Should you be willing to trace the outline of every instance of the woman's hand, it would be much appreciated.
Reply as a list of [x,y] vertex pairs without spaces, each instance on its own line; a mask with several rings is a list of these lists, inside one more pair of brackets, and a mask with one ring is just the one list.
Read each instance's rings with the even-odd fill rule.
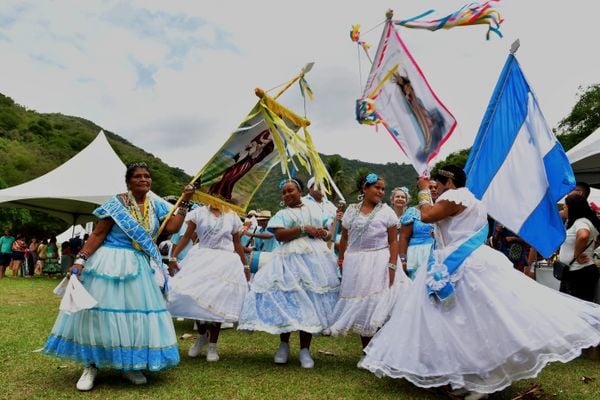
[[423,177],[419,177],[418,180],[418,189],[421,190],[429,190],[429,185],[430,181],[429,178]]
[[388,268],[389,276],[389,287],[392,287],[394,283],[395,279],[395,275],[396,271],[390,268]]
[[195,191],[195,187],[193,185],[189,184],[185,186],[182,193],[182,200],[187,202],[188,201],[190,200],[192,196]]
[[80,264],[71,264],[73,265],[69,268],[68,273],[72,275],[80,276],[84,267]]
[[315,238],[319,237],[318,234],[318,228],[314,226],[310,226],[310,225],[304,227],[304,232],[305,232],[311,237]]
[[168,266],[168,268],[170,276],[174,276],[176,274],[174,273],[180,270],[177,261],[169,261]]
[[591,264],[590,258],[587,254],[583,253],[577,257],[576,261],[580,264],[584,265]]

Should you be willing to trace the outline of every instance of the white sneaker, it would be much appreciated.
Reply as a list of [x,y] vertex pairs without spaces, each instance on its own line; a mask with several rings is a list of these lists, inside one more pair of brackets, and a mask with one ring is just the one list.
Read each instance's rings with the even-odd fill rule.
[[217,344],[215,343],[209,343],[208,345],[208,349],[206,357],[207,362],[215,362],[219,360],[220,358],[217,351]]
[[208,343],[208,334],[206,333],[202,335],[198,335],[198,336],[195,342],[190,348],[188,352],[188,356],[193,358],[198,356],[201,352],[203,347]]
[[84,368],[83,372],[76,385],[76,388],[81,391],[88,391],[92,389],[94,385],[94,381],[98,371],[94,366],[89,366]]
[[146,378],[141,371],[134,370],[130,370],[128,371],[124,371],[124,377],[129,380],[129,381],[135,385],[140,385],[148,383]]
[[232,329],[234,326],[234,324],[229,322],[224,322],[222,323],[221,324],[221,329]]
[[277,352],[274,358],[274,362],[277,364],[285,364],[288,362],[289,350],[289,344],[284,342],[281,342]]
[[486,399],[488,398],[488,394],[484,393],[473,392],[469,392],[464,398],[464,400],[477,400]]
[[309,369],[314,367],[314,361],[311,356],[308,348],[302,348],[299,353],[299,358],[302,369],[303,368]]

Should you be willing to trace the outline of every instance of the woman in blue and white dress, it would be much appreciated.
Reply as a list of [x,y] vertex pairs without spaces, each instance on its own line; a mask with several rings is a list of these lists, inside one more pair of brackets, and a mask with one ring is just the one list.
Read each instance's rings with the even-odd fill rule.
[[375,310],[386,294],[388,288],[394,284],[397,258],[397,217],[393,209],[382,201],[385,191],[385,182],[375,174],[370,174],[361,178],[358,184],[362,199],[360,203],[350,205],[346,211],[342,220],[342,235],[338,263],[342,269],[342,279],[339,299],[334,311],[333,318],[334,322],[330,328],[332,335],[346,334],[351,331],[359,334],[361,338],[362,348],[367,346],[371,338],[385,321],[377,323],[372,320]]
[[[189,213],[186,219],[188,226],[185,233],[173,251],[170,268],[176,267],[181,270],[170,281],[168,308],[173,316],[197,320],[198,338],[187,354],[191,357],[197,357],[208,342],[207,361],[212,362],[218,361],[217,343],[222,323],[237,323],[247,289],[247,282],[250,277],[250,270],[245,268],[245,255],[240,241],[242,224],[240,218],[234,212],[226,212],[210,206],[204,206],[196,209]],[[177,257],[191,239],[195,232],[199,241],[188,253],[179,266],[177,266]]]
[[309,351],[312,335],[321,332],[330,326],[332,313],[338,298],[339,284],[336,261],[333,254],[328,248],[325,241],[328,235],[321,210],[313,205],[302,201],[303,185],[298,179],[284,180],[280,185],[283,200],[287,208],[279,211],[268,223],[268,229],[273,232],[280,245],[272,254],[271,260],[256,273],[251,284],[251,289],[246,298],[240,318],[238,330],[257,330],[280,335],[280,345],[274,359],[277,364],[287,364],[289,352],[289,339],[292,332],[300,330],[300,349],[299,358],[302,368],[311,368],[315,365]]
[[[117,195],[96,209],[94,213],[100,220],[76,258],[69,272],[79,273],[84,287],[98,303],[95,307],[73,313],[60,312],[43,350],[45,354],[82,364],[84,371],[76,386],[81,391],[91,390],[99,368],[106,367],[123,371],[125,377],[135,384],[147,383],[141,370],[158,371],[179,364],[179,352],[173,323],[154,275],[161,273],[160,269],[152,268],[151,262],[162,265],[161,256],[154,242],[161,220],[167,216],[171,205],[149,191],[152,180],[148,166],[144,163],[130,164],[126,172],[127,193]],[[187,209],[181,206],[166,225],[165,232],[176,232],[183,222]],[[188,202],[195,189],[189,184],[184,191],[183,199]]]
[[365,350],[366,356],[361,365],[379,376],[385,375],[395,378],[403,378],[420,387],[452,386],[453,394],[469,400],[486,398],[487,394],[504,389],[516,380],[536,377],[550,361],[567,362],[579,356],[582,349],[600,344],[600,306],[565,295],[537,283],[513,268],[512,263],[501,253],[484,244],[488,233],[487,213],[484,207],[465,186],[466,175],[459,167],[448,165],[440,169],[435,177],[440,195],[435,204],[431,205],[427,179],[419,179],[421,219],[426,222],[435,222],[436,243],[432,261],[427,268],[419,269],[412,288],[404,299],[394,307],[391,318],[375,336]]
[[420,206],[409,207],[399,220],[400,225],[399,252],[399,258],[402,264],[402,267],[413,281],[419,268],[426,268],[430,257],[432,248],[434,241],[433,235],[434,225],[430,223],[425,223],[421,221],[421,217]]

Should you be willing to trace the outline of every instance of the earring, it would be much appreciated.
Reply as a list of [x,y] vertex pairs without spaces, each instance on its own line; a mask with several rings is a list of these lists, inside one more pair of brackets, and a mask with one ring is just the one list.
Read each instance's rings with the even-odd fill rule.
[[284,201],[281,201],[279,204],[281,208],[282,206],[282,209],[285,205]]
[[364,193],[362,193],[358,195],[357,198],[358,201],[362,201],[364,198]]

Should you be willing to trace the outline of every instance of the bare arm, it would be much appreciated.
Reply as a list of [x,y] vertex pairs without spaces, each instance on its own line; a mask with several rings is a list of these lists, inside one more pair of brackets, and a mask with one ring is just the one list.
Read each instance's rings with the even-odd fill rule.
[[405,273],[407,272],[407,265],[406,258],[409,241],[413,234],[413,223],[406,225],[401,225],[400,232],[400,237],[398,243],[398,254],[403,257],[402,262],[402,267]]
[[172,257],[175,258],[181,253],[191,239],[196,229],[196,225],[193,221],[188,221],[188,226],[184,234],[175,246],[172,252]]
[[247,263],[244,251],[244,247],[241,244],[241,232],[236,232],[233,236],[234,251],[237,253],[240,258],[242,265],[244,265],[244,271],[246,278],[247,281],[251,280],[250,279],[250,270],[246,268]]
[[425,204],[421,206],[421,221],[427,223],[433,223],[458,214],[464,210],[465,206],[452,202],[445,200],[438,201],[433,205]]
[[[114,220],[111,218],[106,218],[99,221],[81,250],[80,253],[87,254],[88,257],[92,255],[101,245],[112,228],[114,224]],[[82,264],[74,263],[69,270],[71,273],[74,267],[78,268],[78,274],[81,274]]]
[[[389,263],[395,265],[397,264],[398,256],[398,246],[397,239],[398,235],[397,228],[394,224],[394,226],[388,228],[388,241],[390,252]],[[393,285],[395,277],[395,270],[391,268],[388,268],[389,276],[389,286]]]
[[576,260],[579,264],[583,264],[590,263],[590,259],[588,255],[584,254],[584,252],[590,241],[591,240],[590,235],[590,231],[586,229],[579,229],[576,233],[576,238],[575,245],[573,257],[577,257]]
[[342,227],[340,243],[339,244],[338,261],[338,265],[341,271],[344,258],[345,252],[347,248],[348,240],[348,231],[346,228]]

